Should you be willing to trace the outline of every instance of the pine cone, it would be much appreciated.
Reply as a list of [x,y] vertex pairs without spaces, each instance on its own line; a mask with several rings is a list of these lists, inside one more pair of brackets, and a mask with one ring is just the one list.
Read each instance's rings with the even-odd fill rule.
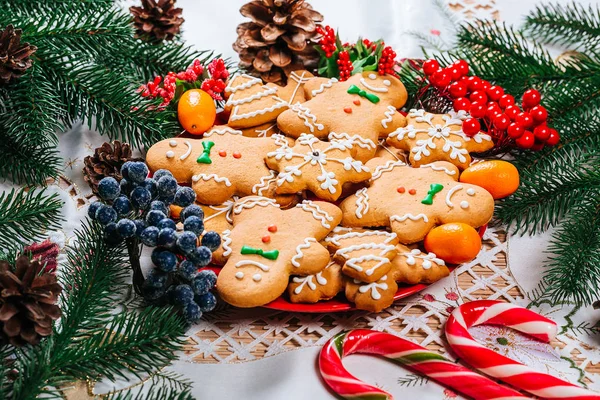
[[7,342],[15,346],[21,346],[27,344],[36,345],[42,338],[52,334],[52,321],[58,319],[61,315],[60,309],[56,304],[62,289],[53,273],[43,272],[43,266],[36,260],[32,261],[26,256],[22,256],[17,259],[15,271],[11,271],[9,263],[5,261],[0,261],[0,325],[2,329],[0,333],[0,342]]
[[122,165],[128,161],[141,161],[141,158],[132,158],[132,151],[129,143],[122,143],[115,140],[112,144],[107,142],[103,143],[101,147],[97,148],[92,156],[86,156],[84,159],[84,166],[83,171],[84,179],[88,184],[94,194],[98,195],[97,188],[99,181],[105,177],[113,177],[119,182],[122,178],[120,171]]
[[240,10],[241,14],[253,20],[238,25],[237,30],[238,38],[232,47],[240,56],[240,66],[246,69],[250,74],[261,78],[265,81],[281,84],[286,84],[288,75],[295,70],[304,69],[314,71],[318,65],[319,55],[313,46],[319,36],[316,31],[317,23],[323,21],[323,16],[302,0],[256,0],[243,5]]
[[130,7],[130,11],[134,17],[134,25],[136,29],[136,36],[145,40],[153,42],[159,42],[165,40],[172,40],[180,31],[180,27],[184,20],[181,16],[182,12],[182,8],[175,8],[175,0],[142,0],[142,6],[138,7],[134,6]]
[[22,29],[14,29],[13,25],[8,25],[5,30],[0,30],[0,81],[7,84],[11,79],[18,78],[24,74],[26,70],[32,66],[32,61],[29,57],[37,50],[37,47],[26,43],[20,44]]

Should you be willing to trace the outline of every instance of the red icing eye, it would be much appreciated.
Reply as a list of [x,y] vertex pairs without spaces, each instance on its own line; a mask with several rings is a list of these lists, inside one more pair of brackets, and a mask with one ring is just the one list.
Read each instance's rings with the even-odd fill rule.
[[361,103],[359,99],[357,99],[353,101],[354,104],[358,106],[358,105],[362,104]]
[[397,192],[401,194],[405,193],[405,191],[406,191],[404,187],[401,186],[397,188]]
[[233,155],[234,158],[238,159],[242,157],[241,153],[239,152],[234,152]]
[[225,157],[226,157],[227,153],[225,150],[220,150],[218,154],[220,155],[218,156]]
[[352,108],[348,107],[346,107],[345,109],[344,107],[344,112],[348,113],[348,114],[352,113]]
[[409,194],[414,195],[416,194],[416,190],[414,189],[410,189],[409,192]]
[[268,227],[268,231],[272,233],[278,232],[277,231],[277,226],[275,225],[271,225]]
[[270,235],[266,235],[264,236],[263,236],[261,240],[262,240],[263,243],[268,243],[272,240],[271,239]]

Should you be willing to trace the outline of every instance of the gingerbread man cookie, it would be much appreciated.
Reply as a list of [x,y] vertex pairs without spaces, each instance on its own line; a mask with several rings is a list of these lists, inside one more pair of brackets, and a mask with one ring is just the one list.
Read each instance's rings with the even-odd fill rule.
[[449,270],[444,261],[440,259],[433,253],[425,253],[416,247],[412,249],[400,244],[395,247],[397,247],[398,254],[392,261],[394,268],[397,272],[395,277],[396,281],[412,285],[422,283],[433,283],[449,275]]
[[239,200],[239,196],[233,196],[232,198],[219,205],[200,205],[204,212],[204,227],[205,231],[214,231],[220,234],[222,240],[219,248],[215,251],[213,253],[212,263],[219,265],[224,265],[231,252],[229,245],[230,241],[229,237],[228,237],[233,226],[232,213],[235,203]]
[[395,245],[399,242],[396,234],[384,231],[358,229],[348,230],[344,228],[337,228],[324,240],[329,250],[334,253],[333,259],[343,265],[342,272],[348,277],[369,283],[377,281],[384,275],[388,273],[392,265],[391,261],[396,256],[397,252]]
[[280,135],[263,138],[246,138],[239,132],[228,127],[216,126],[201,139],[173,138],[158,142],[148,150],[146,161],[151,171],[162,169],[170,170],[179,183],[190,183],[197,195],[197,202],[212,205],[221,204],[234,195],[244,196],[254,194],[265,195],[275,174],[264,164],[264,158],[267,153],[280,147],[289,145],[289,140]]
[[357,150],[356,158],[364,162],[373,157],[376,149],[377,139],[385,136],[406,124],[406,119],[396,110],[406,104],[407,94],[405,87],[396,77],[389,75],[382,76],[372,72],[365,72],[353,76],[343,83],[333,79],[316,78],[305,84],[305,91],[311,99],[302,104],[296,103],[290,105],[290,109],[283,112],[277,119],[280,130],[291,137],[298,137],[303,133],[310,133],[321,139],[328,138],[355,138]]
[[400,243],[409,244],[423,240],[427,233],[435,226],[451,222],[462,222],[475,227],[479,227],[487,223],[492,217],[494,209],[494,200],[486,190],[478,186],[457,182],[459,174],[457,167],[447,162],[439,162],[423,165],[418,168],[413,168],[400,161],[374,159],[366,164],[372,169],[371,187],[361,189],[340,204],[344,214],[343,225],[351,227],[372,227],[389,226],[398,236]]
[[269,303],[281,295],[287,288],[290,275],[306,275],[315,274],[323,270],[330,261],[330,255],[326,248],[319,243],[341,220],[341,210],[333,204],[325,202],[314,202],[306,200],[292,209],[281,210],[278,204],[272,199],[256,196],[250,196],[241,199],[236,203],[232,211],[233,227],[227,237],[231,252],[227,261],[217,279],[217,289],[222,299],[231,304],[240,307],[255,307]]
[[283,146],[267,154],[266,162],[269,167],[280,172],[277,178],[277,193],[296,193],[305,189],[309,189],[318,197],[325,200],[334,201],[338,199],[342,193],[342,186],[348,182],[360,182],[368,180],[371,176],[369,169],[360,161],[352,158],[356,151],[353,147],[352,141],[335,139],[328,142],[321,141],[311,134],[301,134],[293,147]]
[[287,109],[289,104],[305,101],[303,86],[314,76],[307,71],[296,71],[291,74],[287,87],[282,87],[272,84],[264,85],[260,79],[244,74],[233,77],[229,82],[225,90],[225,95],[227,99],[224,109],[229,115],[228,126],[235,128],[249,128],[275,121],[278,115]]
[[341,266],[334,262],[330,262],[323,270],[315,274],[304,276],[299,276],[293,277],[288,287],[288,292],[291,302],[296,303],[315,303],[322,300],[329,300],[338,294],[343,289],[343,280],[341,272]]
[[491,149],[494,145],[490,135],[483,133],[478,133],[471,137],[466,135],[462,130],[462,122],[470,116],[465,111],[451,112],[447,114],[432,114],[422,110],[411,109],[408,115],[406,126],[398,128],[388,136],[387,143],[400,149],[409,151],[411,165],[418,166],[431,163],[435,161],[449,161],[461,169],[467,168],[471,162],[470,152],[481,152]]

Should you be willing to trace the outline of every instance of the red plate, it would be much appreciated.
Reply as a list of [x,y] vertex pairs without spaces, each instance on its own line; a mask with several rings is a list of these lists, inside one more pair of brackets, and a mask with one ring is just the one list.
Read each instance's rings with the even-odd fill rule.
[[[311,304],[303,303],[293,303],[289,301],[286,293],[272,302],[262,307],[264,308],[292,312],[315,313],[325,313],[351,311],[356,310],[353,304],[347,301],[344,297],[339,295],[332,299]],[[422,284],[406,286],[408,285],[400,286],[394,297],[394,301],[411,296],[427,288],[430,285]],[[487,228],[487,224],[479,228],[479,234],[482,238]],[[221,268],[216,267],[206,267],[218,274]],[[455,270],[455,266],[449,267],[450,271]]]

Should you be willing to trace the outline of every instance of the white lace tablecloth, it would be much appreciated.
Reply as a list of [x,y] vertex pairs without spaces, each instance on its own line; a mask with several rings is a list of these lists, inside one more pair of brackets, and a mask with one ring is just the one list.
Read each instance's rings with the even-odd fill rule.
[[[396,304],[379,314],[356,312],[336,314],[293,314],[262,309],[238,310],[222,307],[188,331],[189,344],[173,368],[194,381],[194,394],[200,399],[336,399],[320,381],[315,359],[321,346],[334,335],[346,329],[364,327],[385,331],[413,339],[430,348],[445,352],[445,344],[440,329],[452,309],[463,302],[481,298],[502,299],[525,306],[530,304],[543,271],[548,234],[528,238],[506,236],[502,229],[491,227],[485,234],[485,247],[474,262],[460,266],[447,278],[431,286],[423,292]],[[459,21],[477,18],[493,18],[515,23],[535,5],[535,0],[437,0],[399,0],[310,0],[311,4],[325,15],[326,23],[340,29],[342,40],[354,40],[359,36],[375,39],[382,37],[403,57],[421,56],[420,42],[407,32],[416,32],[451,43],[451,23],[439,10],[439,3],[451,6],[453,18]],[[600,377],[591,371],[600,360],[599,336],[591,334],[590,326],[600,318],[600,312],[587,308],[578,310],[569,305],[554,306],[542,304],[531,308],[559,322],[562,329],[557,340],[550,345],[543,344],[502,328],[480,327],[472,330],[474,336],[491,348],[534,367],[600,391]],[[65,161],[64,177],[50,186],[50,190],[58,192],[66,204],[63,211],[66,221],[61,231],[48,233],[50,237],[61,245],[69,243],[86,212],[90,192],[81,175],[82,160],[105,140],[78,124],[70,132],[60,135],[60,149]],[[237,10],[246,0],[211,1],[205,0],[178,0],[178,5],[184,9],[186,40],[201,49],[210,48],[235,59],[231,44],[236,39],[235,27],[242,19]],[[374,383],[400,398],[441,399],[461,398],[453,392],[420,378],[393,364],[370,357],[357,355],[344,361],[349,370],[365,380]],[[6,189],[9,184],[0,184],[0,189]],[[96,393],[105,389],[97,385]],[[125,6],[135,2],[127,0]]]

